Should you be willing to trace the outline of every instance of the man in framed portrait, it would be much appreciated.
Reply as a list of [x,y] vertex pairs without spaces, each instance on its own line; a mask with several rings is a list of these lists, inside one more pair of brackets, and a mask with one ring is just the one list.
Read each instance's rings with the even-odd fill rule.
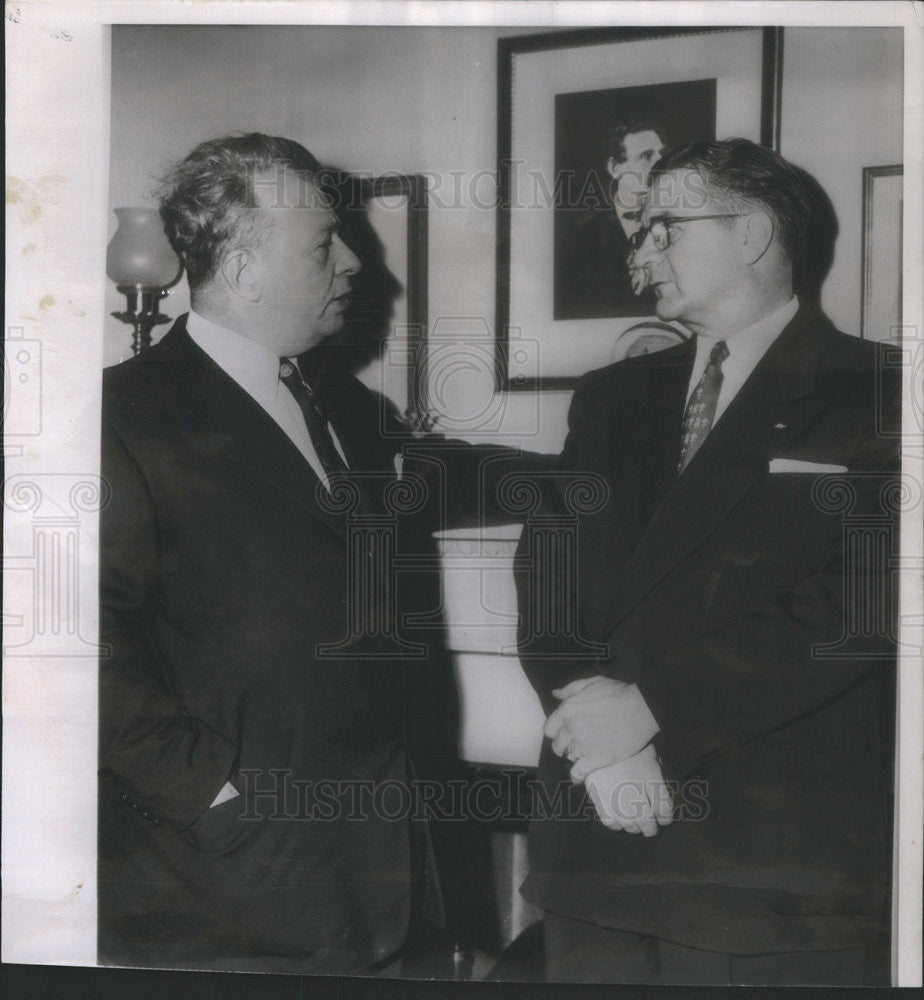
[[658,984],[887,985],[895,655],[892,555],[897,549],[900,401],[898,374],[877,363],[877,345],[838,332],[823,315],[793,297],[793,272],[809,228],[810,202],[802,175],[776,153],[745,139],[688,143],[669,152],[651,170],[641,228],[632,241],[636,261],[655,295],[659,320],[683,323],[695,336],[679,345],[587,374],[572,400],[563,468],[596,472],[610,483],[610,503],[582,521],[577,553],[578,597],[585,637],[606,644],[607,654],[594,661],[551,648],[541,657],[535,635],[523,664],[548,714],[538,776],[549,802],[568,787],[561,810],[532,823],[526,898],[544,909],[549,980]]
[[588,209],[567,227],[556,247],[555,285],[555,312],[557,318],[579,319],[612,316],[645,316],[654,313],[654,295],[650,291],[641,295],[633,288],[626,261],[630,237],[640,228],[641,213],[647,191],[648,172],[663,150],[663,143],[655,127],[639,118],[607,125],[599,142],[597,162],[606,195],[606,204]]

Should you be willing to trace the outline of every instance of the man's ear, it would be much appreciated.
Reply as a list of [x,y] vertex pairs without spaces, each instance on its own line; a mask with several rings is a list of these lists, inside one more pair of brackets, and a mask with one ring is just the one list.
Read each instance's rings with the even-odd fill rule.
[[775,225],[770,215],[764,211],[756,211],[742,218],[742,247],[745,259],[748,264],[754,264],[763,257],[772,243],[775,231]]
[[620,169],[624,164],[614,156],[607,157],[606,166],[607,171],[611,178],[616,179],[622,171]]
[[245,247],[241,247],[230,251],[224,256],[220,266],[220,272],[227,286],[231,292],[248,302],[254,303],[259,302],[262,296],[262,284],[259,276],[256,257],[252,250]]

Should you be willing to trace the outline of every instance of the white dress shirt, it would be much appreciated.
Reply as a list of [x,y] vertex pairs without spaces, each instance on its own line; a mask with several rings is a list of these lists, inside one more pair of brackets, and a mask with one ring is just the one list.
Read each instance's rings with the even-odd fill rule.
[[[327,478],[311,440],[302,410],[291,392],[279,379],[280,358],[258,343],[209,320],[190,310],[186,328],[191,339],[245,391],[263,408],[296,446],[324,485],[328,486]],[[329,425],[334,445],[346,465],[344,452],[333,428]]]
[[724,339],[730,355],[722,363],[723,380],[713,421],[713,427],[772,344],[798,311],[798,299],[793,297],[789,302],[744,330],[724,338],[710,335],[696,335],[696,355],[687,394],[688,401],[704,372],[712,350],[718,341]]

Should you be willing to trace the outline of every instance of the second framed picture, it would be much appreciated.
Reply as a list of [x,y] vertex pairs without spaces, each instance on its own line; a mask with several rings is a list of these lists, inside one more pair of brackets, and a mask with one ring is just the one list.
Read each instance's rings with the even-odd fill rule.
[[639,228],[649,170],[664,149],[688,141],[742,136],[778,148],[782,28],[709,29],[599,29],[502,39],[499,43],[499,170],[500,186],[496,327],[500,389],[571,389],[583,373],[616,360],[626,334],[655,324],[653,299],[633,294],[625,261],[630,236]]

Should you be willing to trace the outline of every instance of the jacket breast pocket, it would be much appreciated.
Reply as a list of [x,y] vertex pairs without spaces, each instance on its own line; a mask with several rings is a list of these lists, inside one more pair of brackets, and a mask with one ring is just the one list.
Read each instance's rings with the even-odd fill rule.
[[833,569],[842,556],[844,523],[842,518],[826,501],[824,473],[771,473],[764,482],[759,525],[753,541],[754,563],[751,579],[755,586],[789,588],[794,587],[811,575]]
[[223,854],[234,850],[246,840],[257,821],[245,818],[244,813],[246,807],[244,796],[239,795],[207,810],[182,832],[183,839],[199,852],[210,854]]
[[723,546],[723,559],[714,582],[706,616],[705,629],[716,632],[725,628],[738,616],[772,612],[778,602],[798,592],[814,575],[834,570],[842,552],[842,522],[818,503],[815,491],[818,474],[788,473],[769,475],[759,483],[750,497],[727,526]]

